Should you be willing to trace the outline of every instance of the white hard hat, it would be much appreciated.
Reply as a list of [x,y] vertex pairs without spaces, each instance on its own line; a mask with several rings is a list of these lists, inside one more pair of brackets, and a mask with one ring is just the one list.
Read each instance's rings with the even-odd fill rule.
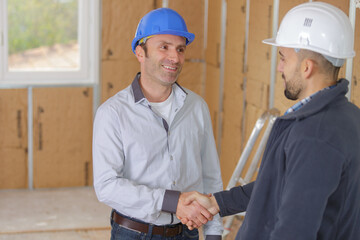
[[284,17],[280,25],[276,38],[263,40],[264,43],[277,46],[310,50],[321,54],[330,59],[340,60],[341,59],[351,58],[355,56],[354,45],[354,32],[348,17],[343,11],[329,4],[321,2],[311,2],[307,3],[301,4],[291,9]]

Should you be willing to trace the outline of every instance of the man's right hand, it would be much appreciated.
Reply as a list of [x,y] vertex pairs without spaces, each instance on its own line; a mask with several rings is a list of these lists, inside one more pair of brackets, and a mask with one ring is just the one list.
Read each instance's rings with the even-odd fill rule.
[[[187,205],[191,205],[196,204],[201,206],[202,212],[204,207],[208,210],[206,211],[211,214],[211,217],[217,214],[220,210],[215,198],[215,197],[210,194],[208,195],[202,194],[198,192],[194,191],[195,192],[182,193],[179,198],[182,198],[183,204]],[[183,217],[179,218],[183,224],[186,224],[190,230],[194,228],[197,228],[201,226],[197,223],[199,222],[195,222],[189,218]],[[208,218],[208,220],[212,220],[210,219]],[[207,222],[203,223],[204,224]]]
[[188,192],[186,193],[181,193],[179,199],[177,207],[176,216],[185,224],[187,224],[183,222],[191,222],[191,229],[194,228],[198,228],[204,224],[205,224],[213,218],[213,214],[205,207],[207,206],[203,206],[196,201],[190,199],[193,199],[192,195],[198,193],[196,192]]

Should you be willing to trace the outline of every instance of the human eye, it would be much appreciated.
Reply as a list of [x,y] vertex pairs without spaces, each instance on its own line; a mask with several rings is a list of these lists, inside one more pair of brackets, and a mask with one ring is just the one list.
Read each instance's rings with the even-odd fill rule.
[[183,53],[185,52],[186,48],[184,47],[179,47],[177,50],[178,52]]
[[160,49],[167,50],[168,48],[169,47],[165,44],[161,45],[160,44]]

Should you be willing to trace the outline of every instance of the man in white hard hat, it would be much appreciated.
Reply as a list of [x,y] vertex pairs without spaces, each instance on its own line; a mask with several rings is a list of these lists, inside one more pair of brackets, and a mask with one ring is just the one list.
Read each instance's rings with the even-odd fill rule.
[[[299,5],[288,12],[282,21],[276,38],[263,41],[279,47],[280,61],[277,67],[284,81],[286,98],[299,101],[277,119],[273,126],[263,157],[256,181],[230,190],[216,193],[211,198],[197,193],[189,196],[187,200],[189,203],[196,200],[206,207],[214,214],[219,212],[222,217],[240,212],[246,211],[245,219],[235,239],[252,240],[360,240],[360,109],[348,101],[345,95],[348,90],[348,81],[344,79],[337,79],[340,68],[346,59],[354,56],[354,36],[348,17],[339,9],[329,4],[318,2],[312,2]],[[186,222],[191,226],[191,221]]]
[[98,199],[112,208],[111,219],[111,239],[150,239],[154,240],[175,239],[199,239],[198,229],[190,230],[179,221],[184,217],[192,219],[197,226],[204,224],[203,232],[207,240],[220,240],[223,228],[220,217],[216,216],[211,222],[212,216],[207,210],[196,203],[192,205],[184,205],[183,200],[186,192],[195,190],[205,193],[223,190],[219,163],[214,140],[211,121],[207,105],[201,97],[191,91],[180,86],[177,81],[185,60],[186,47],[194,40],[194,34],[188,32],[185,22],[177,12],[168,8],[160,8],[147,13],[139,23],[131,46],[140,64],[141,72],[137,74],[131,85],[116,94],[99,107],[94,120],[93,147],[94,186]]

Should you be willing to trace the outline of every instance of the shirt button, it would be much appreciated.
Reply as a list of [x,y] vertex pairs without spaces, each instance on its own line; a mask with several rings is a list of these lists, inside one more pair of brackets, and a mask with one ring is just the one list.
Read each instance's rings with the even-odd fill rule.
[[170,131],[168,131],[168,136],[170,136]]
[[177,184],[175,183],[177,182],[173,181],[173,185]]
[[170,156],[170,160],[173,160],[173,156]]

